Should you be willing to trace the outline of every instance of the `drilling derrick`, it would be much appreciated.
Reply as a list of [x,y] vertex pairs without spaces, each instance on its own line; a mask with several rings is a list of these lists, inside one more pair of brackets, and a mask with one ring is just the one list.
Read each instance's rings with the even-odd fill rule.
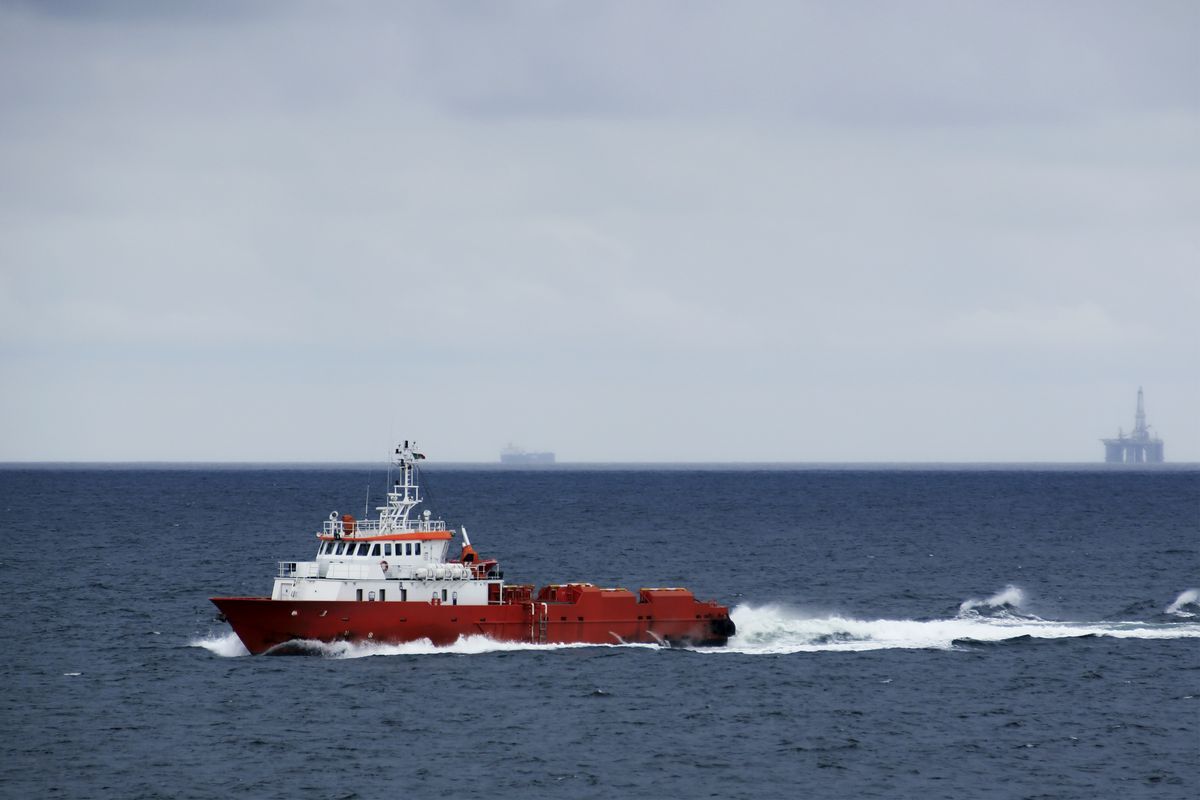
[[1136,464],[1162,463],[1164,459],[1164,445],[1161,439],[1153,435],[1150,428],[1147,424],[1144,406],[1143,389],[1139,387],[1137,397],[1137,405],[1134,430],[1128,436],[1119,429],[1117,438],[1106,438],[1101,440],[1105,446],[1105,463]]

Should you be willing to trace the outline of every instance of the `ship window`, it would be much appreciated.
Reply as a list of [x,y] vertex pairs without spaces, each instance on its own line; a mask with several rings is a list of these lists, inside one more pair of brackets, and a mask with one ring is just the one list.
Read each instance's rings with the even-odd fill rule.
[[406,555],[412,555],[412,543],[406,543],[404,546]]
[[342,555],[346,546],[346,543],[342,542],[338,543],[336,553],[338,555]]
[[373,545],[370,555],[377,556],[381,555],[381,547],[379,543]]
[[362,556],[368,555],[368,551],[371,546],[367,543],[364,542],[359,544],[357,552],[357,555]]
[[323,548],[322,552],[325,554],[329,554],[332,552],[334,544],[331,540],[330,542],[325,542]]
[[421,542],[416,542],[414,546],[414,555],[421,555]]
[[392,543],[385,543],[383,546],[385,556],[392,556]]

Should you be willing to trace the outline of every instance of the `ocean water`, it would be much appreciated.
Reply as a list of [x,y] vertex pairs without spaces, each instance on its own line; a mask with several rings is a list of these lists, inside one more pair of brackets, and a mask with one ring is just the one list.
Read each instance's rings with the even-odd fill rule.
[[510,582],[584,581],[625,586],[684,585],[731,606],[739,632],[725,649],[523,646],[473,638],[442,649],[424,644],[320,647],[307,657],[248,657],[206,599],[211,595],[268,593],[277,561],[312,558],[314,532],[331,510],[356,514],[385,484],[381,467],[5,467],[0,470],[0,506],[4,511],[3,691],[0,695],[0,794],[5,797],[256,798],[494,797],[1193,798],[1200,796],[1200,471],[1045,468],[484,469],[433,466],[424,470],[433,512],[468,530],[481,554],[499,557]]

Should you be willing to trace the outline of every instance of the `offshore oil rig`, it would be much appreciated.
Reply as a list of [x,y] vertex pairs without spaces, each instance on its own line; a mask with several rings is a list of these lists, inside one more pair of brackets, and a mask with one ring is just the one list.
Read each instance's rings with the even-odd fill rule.
[[1105,463],[1134,464],[1164,463],[1164,446],[1162,440],[1152,435],[1146,420],[1142,388],[1138,387],[1137,406],[1134,429],[1128,436],[1119,429],[1117,438],[1106,438],[1101,440],[1105,447]]

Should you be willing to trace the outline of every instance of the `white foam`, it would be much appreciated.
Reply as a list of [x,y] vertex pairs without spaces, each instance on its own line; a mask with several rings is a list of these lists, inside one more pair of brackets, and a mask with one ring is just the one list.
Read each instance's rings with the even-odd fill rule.
[[1172,615],[1188,618],[1196,616],[1196,612],[1183,610],[1187,606],[1192,606],[1200,609],[1200,589],[1188,589],[1183,592],[1165,609],[1165,613]]
[[193,647],[201,647],[216,655],[223,657],[233,657],[248,656],[249,652],[236,634],[231,631],[223,635],[217,636],[210,635],[206,637],[192,640],[189,645]]
[[754,654],[783,654],[803,652],[854,651],[889,649],[950,649],[959,641],[999,642],[1024,637],[1035,639],[1057,639],[1093,636],[1132,639],[1200,638],[1200,624],[1161,624],[1137,622],[1108,622],[1090,623],[970,616],[924,621],[900,619],[858,619],[838,615],[814,616],[780,605],[749,606],[741,604],[730,612],[738,631],[723,648],[697,648],[697,652]]
[[619,644],[603,645],[580,643],[560,643],[538,644],[497,640],[481,635],[463,636],[450,645],[434,645],[428,638],[397,644],[366,642],[336,642],[330,643],[315,641],[296,642],[291,644],[314,654],[332,658],[349,659],[377,656],[466,655],[522,651],[549,651],[565,649],[592,647],[636,647],[658,649],[658,644]]
[[1000,591],[985,599],[972,598],[965,601],[959,606],[959,613],[964,614],[982,609],[987,610],[998,609],[1018,609],[1022,607],[1026,599],[1022,589],[1010,584]]
[[[460,638],[452,644],[439,646],[426,639],[397,644],[374,642],[325,642],[314,640],[300,640],[289,642],[285,646],[289,652],[302,652],[329,658],[350,659],[373,656],[458,654],[465,655],[514,651],[549,651],[562,649],[588,647],[634,647],[658,649],[658,644],[623,644],[601,645],[581,643],[563,643],[537,644],[495,640],[479,634]],[[240,657],[249,655],[249,651],[234,632],[230,632],[220,636],[209,636],[192,640],[188,645],[203,648],[220,657]]]

